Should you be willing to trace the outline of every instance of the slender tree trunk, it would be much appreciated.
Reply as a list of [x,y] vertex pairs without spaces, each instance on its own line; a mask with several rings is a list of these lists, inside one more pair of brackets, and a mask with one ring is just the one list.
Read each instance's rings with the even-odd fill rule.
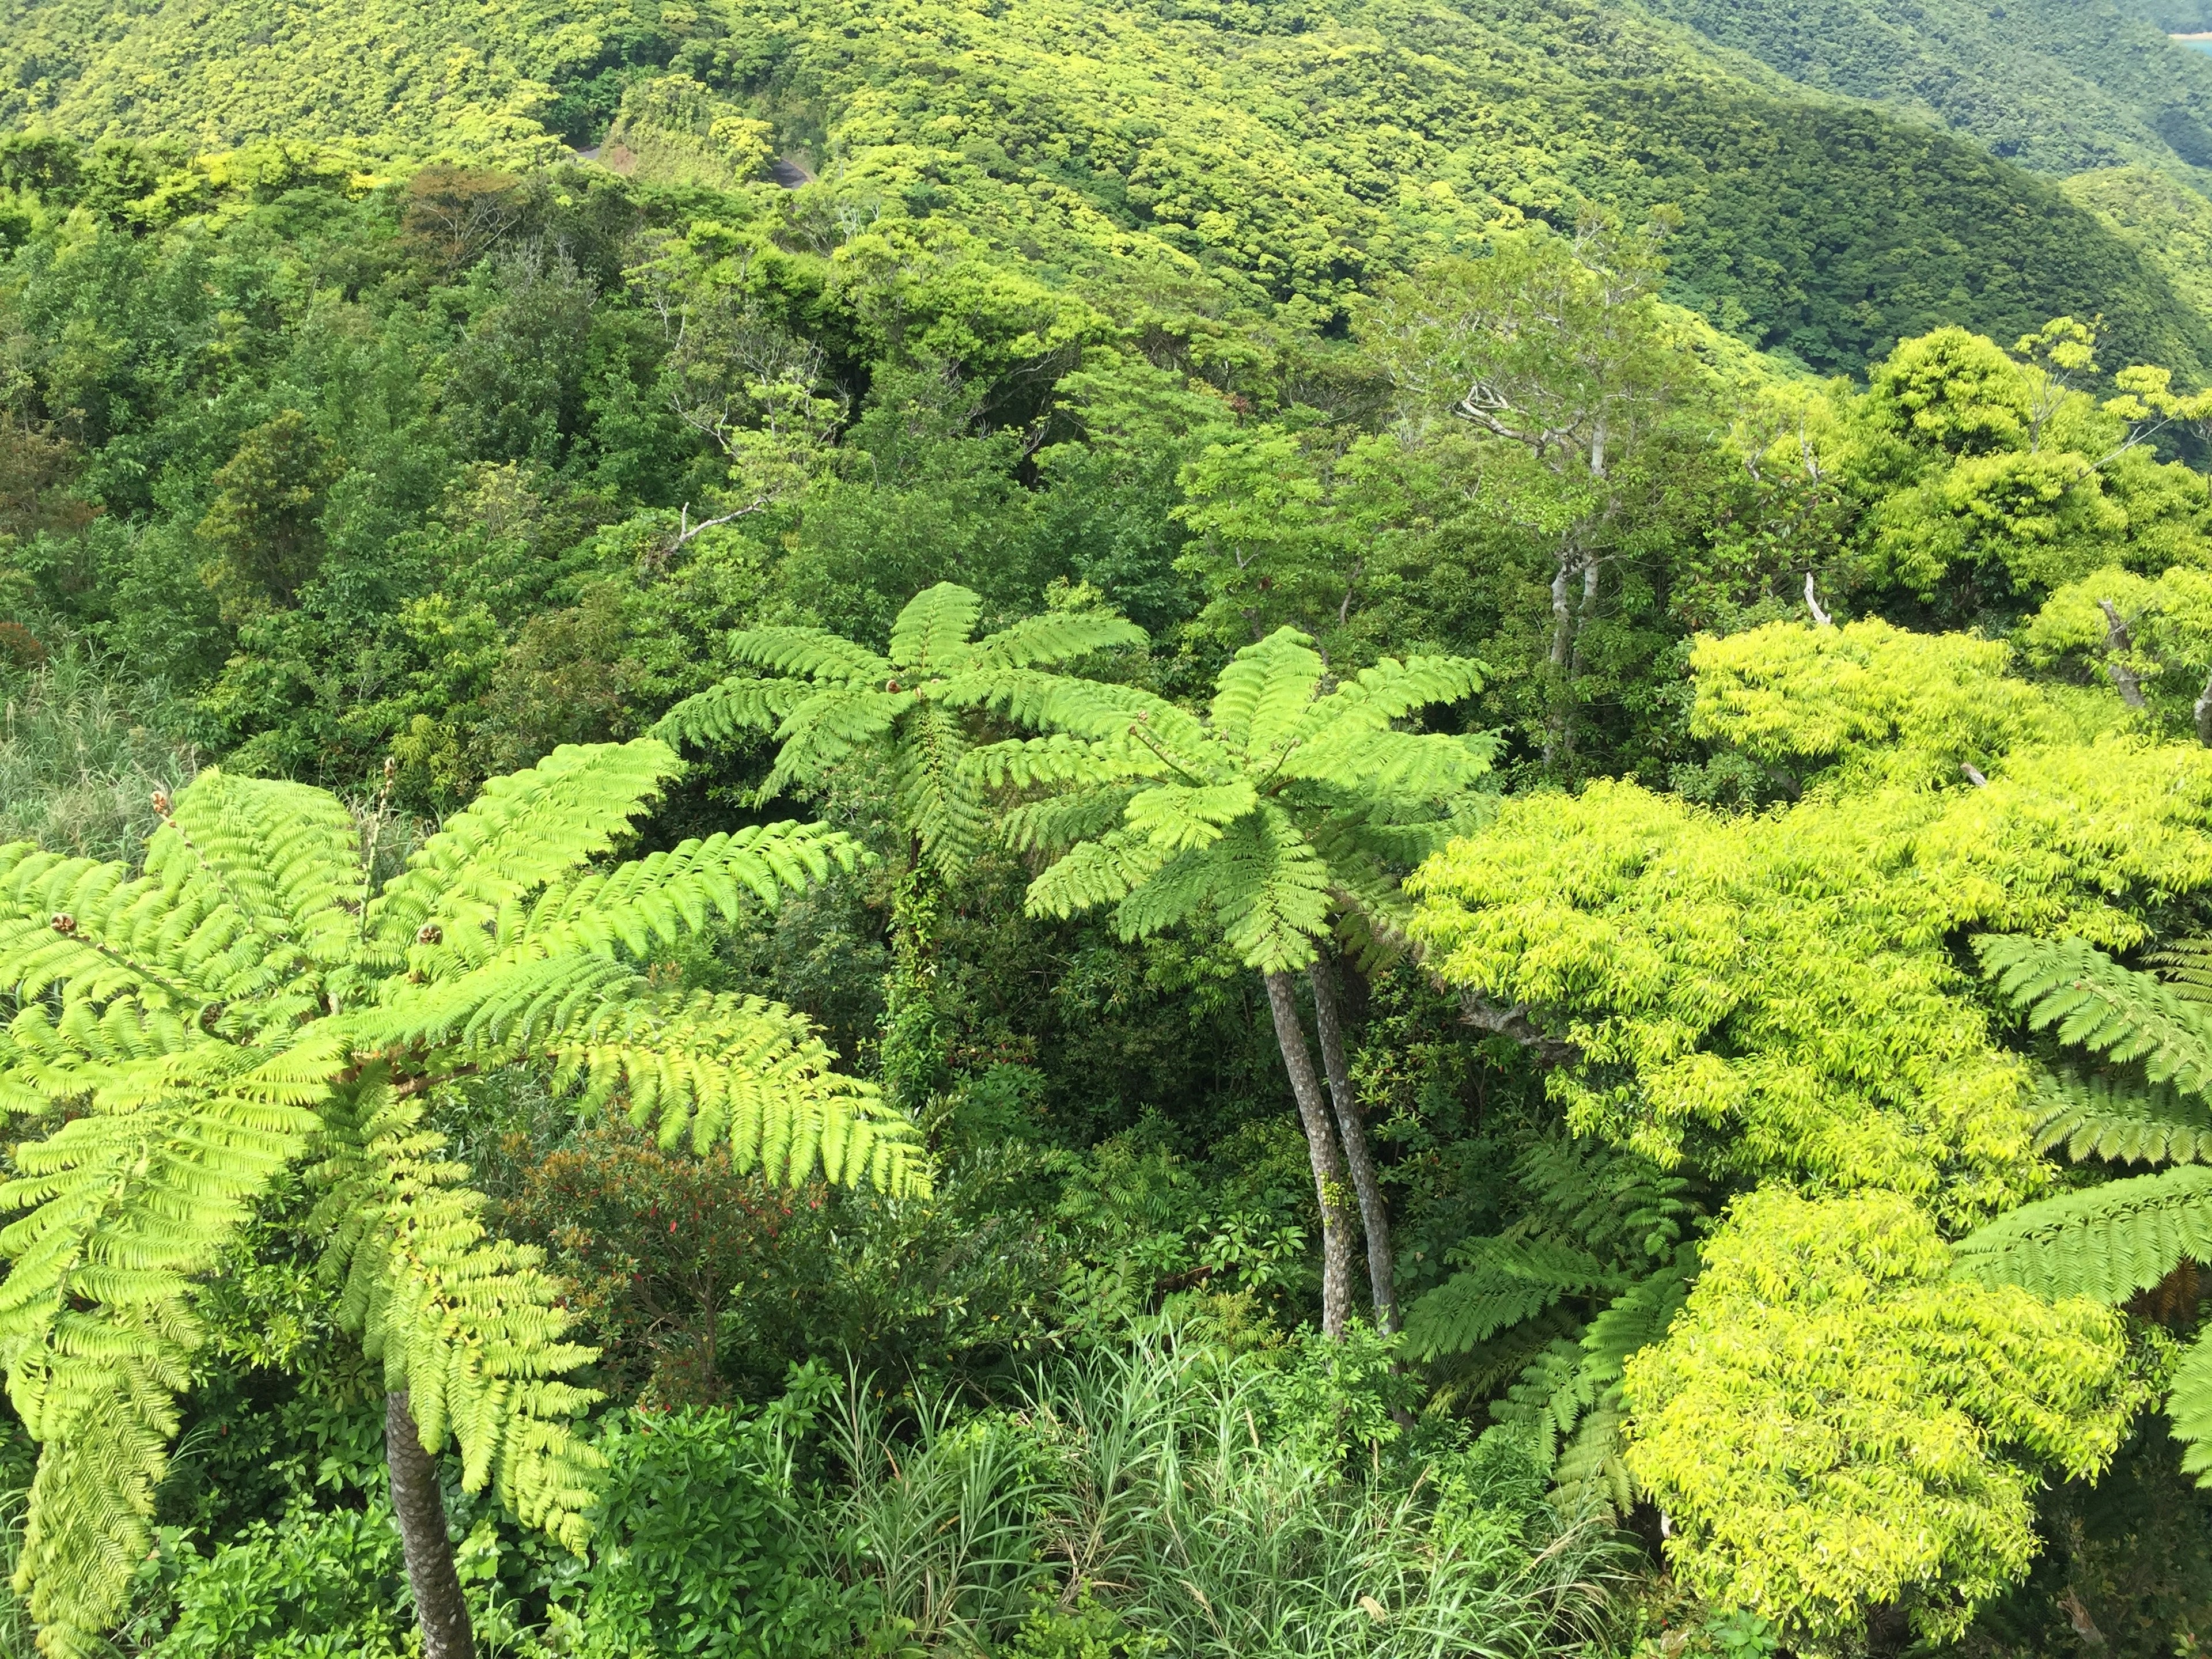
[[2132,649],[2131,632],[2110,599],[2101,599],[2098,603],[2108,623],[2106,646],[2108,655],[2106,673],[2127,707],[2139,710],[2148,707],[2138,678],[2123,661],[2121,654]]
[[1345,1170],[1297,1007],[1292,979],[1288,972],[1278,970],[1264,975],[1278,1039],[1306,1135],[1322,1215],[1323,1267],[1322,1330],[1331,1340],[1342,1339],[1348,1316],[1351,1258],[1350,1218],[1345,1206]]
[[2195,729],[2202,744],[2212,748],[2212,676],[2208,676],[2207,681],[2194,706]]
[[1318,955],[1308,971],[1316,1005],[1317,1030],[1324,1069],[1364,1235],[1376,1328],[1387,1334],[1398,1327],[1395,1299],[1395,1271],[1388,1212],[1364,1129],[1363,1115],[1350,1079],[1343,1038],[1334,968],[1325,955]]
[[392,1391],[386,1400],[386,1449],[392,1498],[401,1531],[405,1564],[423,1644],[423,1659],[474,1659],[472,1631],[458,1575],[434,1462],[422,1446],[406,1391]]

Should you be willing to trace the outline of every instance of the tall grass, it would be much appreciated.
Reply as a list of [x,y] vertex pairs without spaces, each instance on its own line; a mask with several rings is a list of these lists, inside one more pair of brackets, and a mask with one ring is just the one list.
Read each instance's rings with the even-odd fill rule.
[[30,839],[53,851],[100,858],[135,860],[157,820],[150,799],[155,787],[177,787],[190,778],[197,763],[191,747],[173,741],[159,729],[166,700],[157,688],[124,689],[88,654],[70,649],[27,672],[8,673],[0,686],[0,843]]
[[820,1528],[839,1577],[871,1579],[912,1652],[963,1656],[1000,1649],[1036,1614],[1042,1595],[1109,1607],[1151,1651],[1186,1659],[1533,1659],[1588,1646],[1601,1632],[1619,1557],[1609,1529],[1562,1518],[1522,1486],[1510,1492],[1485,1487],[1463,1453],[1409,1474],[1352,1468],[1271,1430],[1262,1367],[1161,1339],[1038,1376],[1018,1405],[960,1418],[945,1399],[927,1399],[901,1421],[858,1380],[846,1394],[833,1441],[848,1476]]

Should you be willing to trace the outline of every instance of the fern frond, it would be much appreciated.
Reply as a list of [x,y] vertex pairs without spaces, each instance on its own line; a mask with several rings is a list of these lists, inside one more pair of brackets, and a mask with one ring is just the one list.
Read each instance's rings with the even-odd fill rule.
[[2212,1167],[2189,1165],[2153,1175],[2112,1182],[2025,1206],[1981,1227],[1953,1246],[1954,1273],[1989,1285],[2015,1285],[2051,1299],[2081,1296],[2115,1304],[2163,1279],[2183,1256],[2212,1261]]
[[976,792],[967,786],[961,766],[969,749],[958,716],[939,703],[924,702],[914,708],[906,723],[905,762],[899,781],[900,811],[927,858],[942,871],[951,874],[966,864],[989,830],[988,818]]
[[736,659],[785,675],[802,676],[817,682],[880,686],[894,676],[894,665],[889,659],[827,630],[809,628],[775,627],[744,630],[731,636],[726,646]]
[[520,950],[548,955],[580,950],[610,955],[617,946],[640,959],[655,947],[704,932],[713,918],[735,923],[744,913],[748,897],[772,909],[786,896],[825,880],[833,868],[852,872],[866,855],[852,836],[816,823],[786,821],[684,842],[672,849],[550,884],[526,909],[508,906],[494,920],[494,927],[414,949],[410,964],[430,980],[487,965],[501,952]]
[[1659,1268],[1630,1285],[1593,1319],[1577,1342],[1555,1341],[1524,1373],[1494,1410],[1500,1421],[1528,1424],[1538,1431],[1541,1448],[1551,1461],[1556,1501],[1575,1511],[1602,1506],[1624,1512],[1635,1497],[1634,1486],[1620,1455],[1624,1415],[1621,1387],[1626,1363],[1635,1353],[1661,1340],[1685,1301],[1698,1266],[1695,1245],[1683,1244]]
[[1193,787],[1163,784],[1134,795],[1124,815],[1129,830],[1166,853],[1199,849],[1219,841],[1226,829],[1258,808],[1258,796],[1249,781],[1238,777],[1226,782]]
[[1361,793],[1373,801],[1401,807],[1408,802],[1450,802],[1477,787],[1489,771],[1488,757],[1462,738],[1437,734],[1413,734],[1390,730],[1368,731],[1349,721],[1340,722],[1296,746],[1284,758],[1280,769],[1285,777],[1304,779]]
[[2200,1486],[2212,1486],[2212,1329],[2204,1329],[2185,1351],[2172,1376],[2166,1407],[2174,1437],[2183,1443],[2182,1471],[2195,1477]]
[[1082,842],[1107,835],[1121,823],[1134,791],[1131,786],[1091,788],[1049,797],[1012,809],[999,822],[1003,844],[1018,852],[1042,850],[1057,854]]
[[1124,899],[1164,866],[1159,852],[1124,829],[1117,829],[1095,839],[1080,842],[1030,884],[1025,897],[1025,910],[1030,915],[1064,920],[1082,912]]
[[974,592],[951,582],[941,582],[913,597],[893,623],[889,642],[889,658],[896,666],[924,676],[943,676],[965,663],[974,628],[981,613],[981,600]]
[[1340,684],[1311,706],[1302,720],[1297,735],[1309,742],[1346,724],[1373,732],[1389,729],[1390,723],[1423,708],[1461,702],[1481,690],[1487,669],[1473,659],[1454,657],[1416,657],[1404,661],[1386,658]]
[[288,781],[233,777],[211,767],[199,774],[174,799],[170,821],[149,841],[144,868],[173,893],[205,870],[258,927],[326,963],[341,957],[355,927],[348,906],[360,893],[359,831],[349,811],[329,792]]
[[794,783],[818,777],[864,746],[878,742],[896,731],[902,716],[920,704],[912,692],[890,692],[878,688],[835,684],[819,687],[793,707],[775,733],[781,746],[775,764],[756,793],[763,803],[775,798]]
[[892,1193],[927,1191],[930,1178],[912,1121],[884,1102],[873,1085],[837,1073],[832,1054],[805,1017],[763,999],[696,992],[623,1000],[540,1040],[539,1048],[555,1062],[556,1087],[581,1086],[586,1112],[626,1097],[633,1121],[656,1126],[662,1145],[688,1141],[699,1153],[726,1144],[738,1169],[758,1168],[780,1182],[796,1185],[819,1169],[825,1180],[851,1185],[865,1182]]
[[2193,1002],[2212,1001],[2212,937],[2200,937],[2172,941],[2148,958],[2164,970],[2180,994]]
[[154,1497],[178,1423],[174,1398],[188,1386],[201,1328],[191,1306],[190,1280],[219,1261],[258,1194],[305,1146],[315,1115],[267,1098],[205,1096],[172,1088],[120,1107],[100,1103],[44,1139],[15,1149],[16,1177],[0,1186],[0,1207],[28,1212],[0,1231],[0,1248],[13,1265],[0,1289],[0,1354],[12,1402],[41,1451],[15,1582],[28,1593],[50,1653],[96,1652],[100,1633],[118,1617],[149,1545]]
[[1223,740],[1248,756],[1261,757],[1294,738],[1327,667],[1306,635],[1285,627],[1252,645],[1241,648],[1219,677],[1209,714],[1213,729]]
[[726,743],[739,732],[749,730],[772,731],[805,698],[817,689],[808,681],[792,678],[732,678],[675,704],[651,729],[651,735],[672,745],[683,743],[716,744]]
[[644,738],[621,744],[563,745],[528,770],[491,780],[467,810],[453,817],[410,857],[409,866],[368,903],[364,935],[390,953],[403,951],[425,924],[434,921],[447,933],[457,927],[477,927],[500,908],[608,851],[681,765],[672,750],[658,739]]
[[491,1237],[481,1220],[485,1200],[463,1185],[467,1171],[443,1158],[443,1139],[422,1129],[420,1098],[402,1098],[373,1079],[331,1111],[327,1130],[331,1154],[314,1172],[325,1194],[316,1212],[333,1240],[322,1265],[327,1282],[343,1288],[337,1307],[341,1322],[359,1334],[368,1357],[383,1361],[386,1389],[405,1389],[425,1448],[437,1452],[451,1439],[459,1453],[464,1489],[477,1492],[491,1482],[520,1519],[580,1553],[586,1541],[601,1455],[572,1432],[568,1422],[599,1396],[562,1380],[596,1352],[564,1339],[572,1320],[561,1304],[562,1283],[544,1271],[538,1251]]
[[972,749],[962,763],[965,777],[990,787],[1094,785],[1165,775],[1168,766],[1152,750],[1129,741],[1092,741],[1056,733],[1038,738],[1007,740]]
[[1303,969],[1315,957],[1318,940],[1328,933],[1333,897],[1330,870],[1285,812],[1271,802],[1262,802],[1259,810],[1242,818],[1205,854],[1212,866],[1213,901],[1227,941],[1246,964],[1263,972]]
[[1461,1250],[1468,1265],[1416,1301],[1407,1313],[1405,1331],[1408,1348],[1420,1359],[1467,1352],[1506,1328],[1536,1316],[1568,1295],[1623,1288],[1622,1277],[1585,1250],[1557,1240],[1499,1237],[1478,1241]]
[[977,642],[967,659],[971,669],[985,671],[1012,670],[1065,662],[1097,652],[1119,647],[1141,647],[1148,641],[1145,630],[1121,618],[1093,615],[1050,613],[1018,621]]
[[1139,736],[1166,766],[1195,764],[1200,771],[1217,770],[1219,747],[1202,720],[1178,705],[1139,687],[1097,683],[1051,675],[1014,673],[969,685],[958,680],[952,686],[969,705],[997,708],[1017,723],[1098,743]]
[[2040,939],[2013,935],[1984,935],[1974,941],[1976,950],[2003,995],[2025,1013],[2032,1028],[2053,1028],[2059,1041],[2088,1048],[2118,1063],[2141,1061],[2150,1081],[2202,1094],[2212,1088],[2212,1016],[2154,975],[2125,969],[2080,939]]
[[2060,1149],[2075,1163],[2094,1157],[2118,1162],[2163,1163],[2212,1163],[2212,1111],[2201,1098],[2187,1097],[2171,1088],[2095,1076],[2086,1078],[2069,1071],[2045,1074],[2039,1079],[2036,1146],[2040,1152]]

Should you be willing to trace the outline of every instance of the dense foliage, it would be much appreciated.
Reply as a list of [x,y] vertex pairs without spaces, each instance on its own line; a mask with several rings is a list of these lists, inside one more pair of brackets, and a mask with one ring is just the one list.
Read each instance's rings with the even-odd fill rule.
[[2212,226],[2188,137],[2206,67],[2097,9],[1431,3],[649,4],[356,11],[16,3],[0,13],[0,1652],[191,1656],[1378,1656],[2195,1655],[2212,1629],[2212,1376],[2197,1264],[2212,1248]]

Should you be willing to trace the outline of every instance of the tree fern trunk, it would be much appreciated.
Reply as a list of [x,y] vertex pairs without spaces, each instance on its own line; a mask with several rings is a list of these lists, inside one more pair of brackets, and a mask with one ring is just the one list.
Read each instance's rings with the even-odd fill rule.
[[1330,1340],[1341,1340],[1348,1317],[1351,1260],[1350,1218],[1345,1205],[1346,1192],[1344,1166],[1296,1005],[1293,984],[1289,972],[1278,970],[1264,975],[1276,1032],[1307,1139],[1322,1216],[1323,1268],[1322,1330]]
[[1316,1006],[1317,1031],[1323,1065],[1352,1185],[1358,1201],[1364,1237],[1376,1328],[1386,1334],[1395,1329],[1395,1272],[1388,1212],[1346,1058],[1334,969],[1326,956],[1318,956],[1308,969]]
[[473,1659],[472,1628],[459,1580],[435,1464],[422,1446],[406,1391],[392,1391],[386,1401],[386,1449],[392,1498],[400,1528],[408,1576],[423,1643],[423,1659]]

